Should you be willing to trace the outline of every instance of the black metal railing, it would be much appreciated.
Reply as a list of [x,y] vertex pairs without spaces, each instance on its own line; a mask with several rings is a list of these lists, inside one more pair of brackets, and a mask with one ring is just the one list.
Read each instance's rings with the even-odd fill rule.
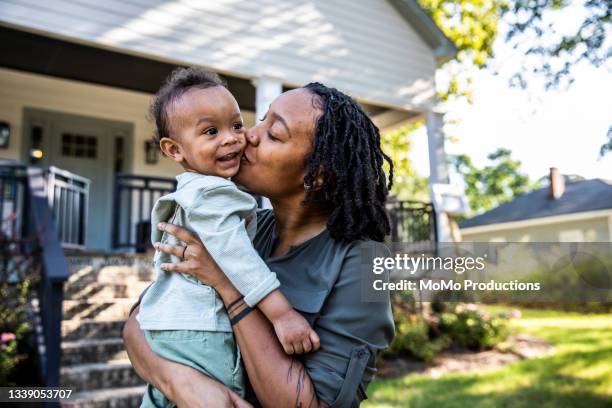
[[153,206],[160,197],[174,191],[176,187],[176,180],[172,178],[152,177],[148,176],[125,174],[118,174],[115,179],[113,215],[112,242],[113,249],[133,249],[139,252],[145,251],[151,245],[150,238],[151,234],[150,217]]
[[[0,239],[1,255],[13,261],[0,263],[6,268],[16,268],[21,265],[18,271],[3,270],[4,273],[11,274],[30,280],[33,289],[31,293],[35,324],[37,333],[41,379],[45,386],[59,386],[61,353],[61,333],[63,286],[69,275],[63,244],[70,247],[84,245],[84,217],[76,225],[72,219],[66,224],[64,218],[71,218],[73,214],[82,214],[87,203],[88,181],[80,177],[58,169],[37,167],[14,162],[0,161],[0,213],[2,224]],[[66,241],[62,243],[60,231],[63,227]]]
[[23,211],[25,203],[25,182],[28,169],[39,169],[44,181],[43,190],[57,228],[59,240],[63,248],[80,249],[85,248],[85,238],[89,189],[89,180],[77,175],[55,167],[40,167],[28,166],[22,163],[0,160],[0,237],[11,237],[14,241],[22,238],[27,214]]
[[392,201],[387,204],[387,209],[389,214],[391,225],[391,231],[390,238],[391,242],[398,242],[415,244],[422,243],[435,243],[437,235],[435,211],[431,203],[412,201]]
[[46,187],[49,205],[53,210],[53,214],[56,221],[60,241],[64,248],[84,248],[85,244],[89,190],[90,181],[85,178],[63,170],[51,166],[48,171]]

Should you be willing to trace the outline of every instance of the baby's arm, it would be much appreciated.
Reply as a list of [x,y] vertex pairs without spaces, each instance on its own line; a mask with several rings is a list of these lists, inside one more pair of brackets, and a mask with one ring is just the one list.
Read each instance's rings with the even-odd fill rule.
[[286,297],[277,288],[258,303],[258,307],[274,326],[275,332],[284,350],[288,354],[299,354],[314,351],[319,349],[320,343],[319,337],[316,333],[310,326],[303,316],[293,309]]

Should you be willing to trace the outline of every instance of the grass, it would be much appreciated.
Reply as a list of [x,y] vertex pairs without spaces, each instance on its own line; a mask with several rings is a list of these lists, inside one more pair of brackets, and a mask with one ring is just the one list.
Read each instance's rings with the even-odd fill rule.
[[[369,399],[361,405],[365,408],[401,407],[412,408],[578,408],[612,408],[612,314],[584,314],[523,309],[523,317],[514,321],[512,325],[519,331],[537,336],[550,342],[555,346],[555,353],[551,356],[515,362],[495,371],[465,374],[448,374],[436,380],[423,375],[413,374],[398,379],[374,381],[368,389]],[[495,312],[502,309],[498,307],[487,307],[488,311]]]

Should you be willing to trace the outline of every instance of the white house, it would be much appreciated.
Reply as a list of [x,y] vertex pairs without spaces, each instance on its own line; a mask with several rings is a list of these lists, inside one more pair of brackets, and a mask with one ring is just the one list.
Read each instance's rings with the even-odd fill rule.
[[[455,55],[455,48],[414,0],[229,0],[207,1],[183,0],[77,0],[13,0],[0,2],[0,120],[9,131],[8,144],[0,145],[0,159],[55,166],[91,179],[86,247],[99,250],[133,245],[139,236],[145,236],[146,217],[151,202],[169,186],[163,180],[178,174],[179,168],[169,160],[157,160],[147,143],[154,127],[146,118],[150,98],[174,66],[198,65],[223,74],[240,105],[248,126],[265,112],[270,102],[284,90],[316,80],[341,89],[360,101],[381,130],[391,129],[419,118],[427,118],[432,182],[447,182],[441,114],[435,112],[434,74],[438,66]],[[126,222],[130,225],[126,231],[118,231],[111,226]],[[120,196],[119,185],[129,185],[127,196]],[[119,180],[118,173],[139,176]],[[120,205],[123,213],[112,212]]]

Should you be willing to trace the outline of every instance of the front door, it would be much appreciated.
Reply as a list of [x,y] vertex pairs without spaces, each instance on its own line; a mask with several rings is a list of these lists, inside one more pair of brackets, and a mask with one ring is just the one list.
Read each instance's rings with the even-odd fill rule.
[[86,234],[86,247],[90,249],[109,250],[111,246],[112,202],[113,183],[118,156],[123,156],[123,152],[118,152],[117,147],[126,145],[126,139],[131,138],[131,125],[123,123],[87,117],[54,112],[27,110],[29,118],[24,122],[32,127],[42,126],[43,139],[39,144],[43,151],[42,164],[55,166],[90,179],[90,187]]

